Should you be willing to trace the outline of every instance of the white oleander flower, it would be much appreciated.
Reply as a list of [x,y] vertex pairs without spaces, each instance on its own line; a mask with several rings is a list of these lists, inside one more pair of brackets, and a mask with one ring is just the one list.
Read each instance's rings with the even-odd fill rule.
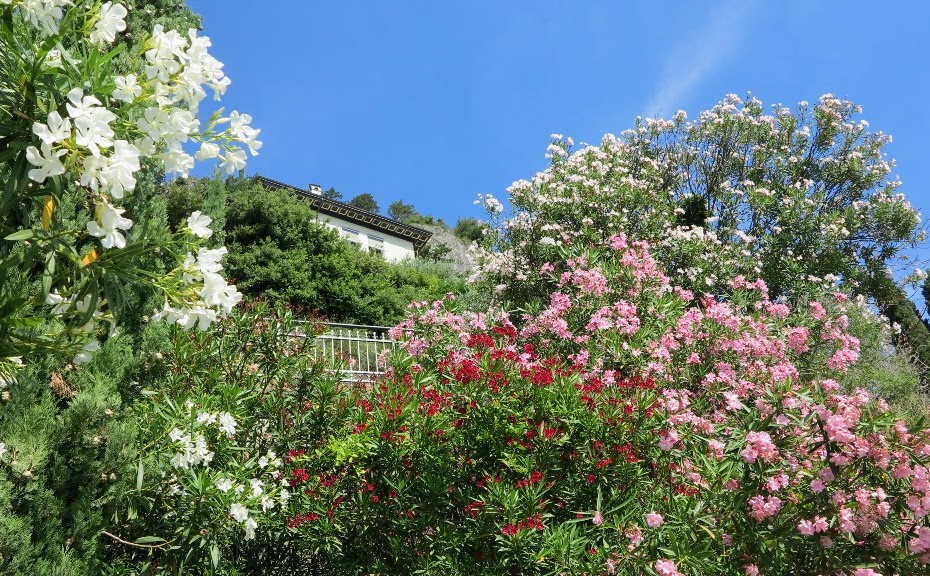
[[63,141],[70,137],[71,133],[71,121],[67,118],[62,118],[58,111],[53,111],[48,116],[48,125],[37,122],[33,124],[33,132],[44,142],[50,145]]
[[142,87],[137,83],[137,78],[133,73],[126,76],[118,76],[114,78],[114,83],[116,87],[111,95],[114,99],[129,103],[133,102],[142,95]]
[[221,160],[220,166],[228,174],[233,174],[243,169],[246,164],[246,153],[241,149],[237,148],[227,149]]
[[202,331],[207,330],[217,318],[217,314],[215,310],[198,305],[189,309],[181,310],[182,315],[176,323],[187,331],[196,325]]
[[48,294],[45,299],[45,304],[53,306],[51,313],[56,315],[65,313],[69,310],[72,303],[71,299],[67,299],[60,295],[56,289]]
[[117,33],[122,32],[126,29],[126,23],[124,19],[128,14],[127,9],[121,4],[114,4],[108,1],[101,6],[99,17],[94,27],[89,36],[91,42],[100,45],[105,45],[114,42]]
[[245,522],[249,518],[249,514],[247,509],[240,503],[236,502],[231,505],[230,510],[230,514],[235,521],[239,522]]
[[100,148],[110,148],[113,144],[114,131],[109,124],[117,118],[114,113],[102,106],[100,101],[92,95],[84,96],[81,88],[74,88],[68,94],[68,99],[71,103],[66,105],[70,116],[74,121],[74,125],[77,130],[76,143],[88,149],[95,156],[100,156]]
[[231,438],[235,435],[237,423],[233,416],[227,412],[223,412],[219,414],[219,430]]
[[203,161],[214,158],[218,158],[220,155],[220,148],[217,144],[209,142],[203,142],[194,157],[199,161]]
[[167,173],[174,173],[178,174],[182,177],[186,177],[194,166],[194,158],[185,152],[179,144],[173,147],[170,147],[164,152],[156,156],[162,162]]
[[63,149],[52,152],[48,143],[44,142],[41,145],[41,151],[34,146],[29,146],[26,151],[26,156],[29,163],[37,167],[30,170],[28,174],[29,178],[39,183],[43,182],[49,177],[64,174],[65,170],[64,165],[59,159],[68,152]]
[[84,158],[81,165],[80,184],[89,188],[95,192],[99,192],[101,188],[105,188],[107,184],[105,175],[110,165],[110,159],[102,155],[97,156],[89,155]]
[[71,0],[23,0],[21,6],[25,13],[27,20],[44,35],[48,35],[57,34],[59,27],[59,22],[63,16],[62,7],[66,5],[71,4]]
[[196,419],[197,423],[209,425],[215,423],[217,420],[217,415],[213,413],[205,412],[199,412]]
[[62,54],[60,50],[50,50],[44,59],[43,65],[49,68],[62,68]]
[[176,30],[164,31],[163,26],[159,24],[155,26],[149,41],[150,49],[145,52],[146,61],[145,70],[147,78],[151,80],[156,78],[162,82],[168,82],[172,76],[180,70],[181,64],[179,59],[184,57],[184,49],[187,45],[187,41]]
[[244,525],[245,535],[245,540],[250,540],[255,538],[255,530],[258,525],[256,521],[252,518],[247,518]]
[[94,108],[102,106],[102,104],[97,98],[92,95],[84,95],[83,89],[79,87],[74,87],[67,94],[68,102],[66,105],[70,118],[75,119],[84,116],[93,114]]
[[134,174],[140,170],[140,151],[136,146],[124,140],[117,140],[114,144],[113,154],[109,159],[106,167],[101,170],[101,176],[107,187],[107,191],[116,199],[123,198],[125,192],[134,190],[136,183]]
[[229,492],[232,488],[233,484],[231,480],[227,478],[219,478],[215,481],[215,485],[217,489],[225,493]]
[[72,364],[79,365],[89,362],[93,357],[94,353],[100,349],[100,343],[96,340],[91,340],[82,347],[82,348],[75,356],[72,360]]
[[198,293],[207,305],[221,308],[225,313],[229,313],[242,299],[242,295],[234,285],[228,284],[224,278],[218,274],[212,273],[204,274],[204,288]]
[[188,227],[194,235],[200,238],[210,238],[214,232],[209,227],[212,222],[212,218],[204,214],[199,210],[192,213],[190,217],[188,217],[187,222]]
[[232,135],[237,139],[248,146],[253,156],[258,154],[258,149],[262,147],[262,143],[256,139],[260,132],[260,130],[251,127],[252,117],[247,114],[241,114],[237,111],[233,111],[228,118],[230,125],[229,130]]
[[217,273],[223,268],[219,261],[229,252],[225,246],[216,249],[200,248],[197,254],[197,267],[201,274]]
[[124,209],[116,208],[106,203],[97,204],[96,211],[96,220],[88,222],[86,226],[88,233],[96,237],[102,238],[101,245],[105,248],[124,248],[126,244],[126,240],[119,230],[129,230],[134,225],[132,221],[121,216],[125,211]]
[[181,444],[181,451],[174,455],[171,460],[171,464],[175,467],[181,469],[187,469],[199,465],[208,466],[215,454],[209,450],[203,434],[198,434],[193,439],[176,428],[169,433],[169,437],[174,441]]

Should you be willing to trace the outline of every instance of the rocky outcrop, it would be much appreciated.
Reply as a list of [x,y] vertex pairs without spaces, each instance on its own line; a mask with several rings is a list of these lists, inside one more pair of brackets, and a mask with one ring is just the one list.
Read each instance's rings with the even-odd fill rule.
[[441,244],[447,246],[451,251],[444,257],[450,260],[456,272],[466,274],[470,272],[474,266],[468,245],[459,238],[453,234],[452,230],[444,226],[435,225],[415,224],[416,228],[421,228],[432,232],[432,236],[427,242],[427,246],[437,246]]

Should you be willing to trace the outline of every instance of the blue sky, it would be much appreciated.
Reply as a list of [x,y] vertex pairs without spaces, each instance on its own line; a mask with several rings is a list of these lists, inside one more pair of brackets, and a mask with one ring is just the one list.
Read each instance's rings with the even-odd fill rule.
[[453,224],[458,217],[481,215],[472,203],[479,193],[506,198],[506,186],[547,166],[544,154],[550,133],[562,133],[578,142],[599,142],[602,134],[628,129],[637,115],[669,116],[684,108],[692,118],[730,93],[751,93],[765,103],[793,104],[830,92],[861,104],[872,127],[895,137],[887,151],[897,160],[904,192],[930,219],[930,115],[927,110],[930,87],[930,3],[920,0],[883,2],[842,0],[577,1],[531,0],[448,2],[257,2],[241,0],[189,0],[187,4],[204,17],[204,33],[213,39],[213,54],[224,62],[232,83],[223,105],[252,115],[265,146],[246,170],[299,186],[315,183],[336,188],[347,197],[370,192],[384,208],[398,198]]

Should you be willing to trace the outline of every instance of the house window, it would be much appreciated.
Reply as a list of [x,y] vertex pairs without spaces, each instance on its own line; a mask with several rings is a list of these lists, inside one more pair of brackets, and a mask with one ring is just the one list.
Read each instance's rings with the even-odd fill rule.
[[349,228],[342,228],[342,233],[343,237],[353,244],[357,246],[361,246],[361,240],[360,231]]
[[383,256],[384,254],[384,242],[383,238],[378,237],[374,236],[369,236],[368,240],[368,244],[369,252]]

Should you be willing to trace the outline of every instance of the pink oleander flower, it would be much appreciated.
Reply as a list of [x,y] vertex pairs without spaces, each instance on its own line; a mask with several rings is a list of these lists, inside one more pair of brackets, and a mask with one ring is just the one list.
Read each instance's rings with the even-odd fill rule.
[[840,388],[840,384],[836,380],[830,379],[825,379],[820,381],[820,384],[824,391],[829,393],[837,390]]
[[659,576],[681,576],[681,574],[678,570],[675,562],[671,560],[657,560],[655,564],[655,569]]
[[765,519],[777,515],[781,509],[782,505],[782,500],[775,496],[768,496],[757,495],[750,498],[748,502],[751,508],[750,515],[753,519],[760,522]]
[[898,539],[893,536],[889,534],[884,534],[879,540],[879,547],[883,550],[888,551],[892,551],[896,549],[898,545]]
[[744,567],[744,572],[746,576],[758,576],[759,572],[757,565],[753,564],[749,564]]
[[603,518],[600,512],[601,511],[596,511],[596,512],[592,519],[592,523],[597,526],[600,526],[603,522]]
[[664,519],[662,515],[656,512],[650,512],[645,515],[645,517],[647,524],[650,528],[656,528],[660,526],[664,523]]
[[915,529],[915,536],[910,541],[908,547],[912,554],[920,554],[930,551],[930,528],[920,526]]
[[671,450],[675,445],[679,439],[678,433],[673,429],[662,435],[659,441],[659,447],[663,450]]
[[821,303],[817,302],[811,302],[810,307],[812,316],[818,321],[823,319],[826,315],[826,311],[824,307]]
[[749,463],[754,463],[758,459],[768,462],[774,461],[778,456],[778,451],[773,442],[769,434],[765,432],[749,432],[746,437],[747,441],[747,446],[742,453],[743,460]]
[[801,327],[792,328],[788,333],[788,346],[794,353],[799,354],[809,351],[808,341],[810,336],[808,329],[807,328]]
[[856,527],[855,519],[853,511],[848,508],[844,507],[839,510],[839,527],[842,532],[851,532],[855,531]]
[[802,520],[798,523],[797,527],[800,533],[805,536],[813,536],[815,533],[814,524],[808,520]]

